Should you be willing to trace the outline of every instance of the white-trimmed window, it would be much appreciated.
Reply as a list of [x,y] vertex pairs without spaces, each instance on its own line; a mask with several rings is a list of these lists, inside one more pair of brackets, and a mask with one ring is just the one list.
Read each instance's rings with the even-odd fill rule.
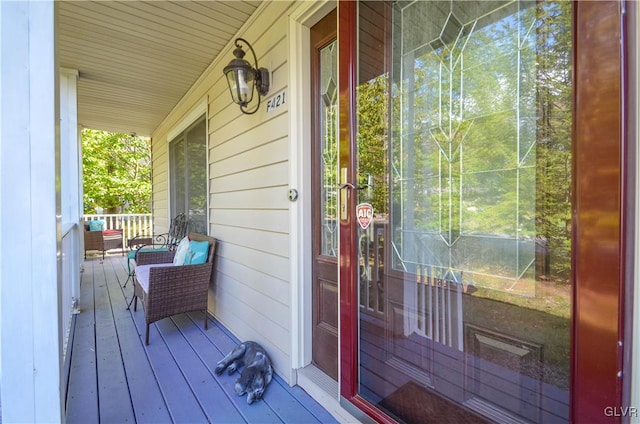
[[190,231],[207,234],[206,214],[207,206],[206,131],[206,122],[203,115],[178,135],[170,141],[169,147],[170,161],[170,181],[171,211],[172,216],[182,213],[186,214],[190,221]]

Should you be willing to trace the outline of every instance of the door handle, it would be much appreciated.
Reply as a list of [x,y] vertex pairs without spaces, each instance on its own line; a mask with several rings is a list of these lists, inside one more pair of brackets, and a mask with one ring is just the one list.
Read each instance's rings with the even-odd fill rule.
[[357,190],[363,187],[356,186],[350,183],[342,183],[337,186],[338,189],[342,190],[346,188],[350,188],[356,190]]
[[371,199],[373,196],[373,190],[374,180],[373,175],[367,173],[367,184],[363,185],[355,185],[346,181],[347,177],[347,168],[341,168],[340,177],[341,183],[336,186],[340,191],[340,216],[342,220],[347,220],[347,193],[344,189],[360,190],[365,189],[367,190],[366,194],[366,198]]
[[346,188],[356,188],[353,184],[347,182],[347,168],[343,166],[340,170],[340,178],[341,184],[338,185],[338,188],[340,191],[339,197],[340,201],[340,218],[343,222],[347,220],[347,191],[343,190]]
[[338,185],[337,188],[341,190],[346,188],[350,188],[355,190],[368,189],[373,189],[373,177],[370,173],[367,176],[367,184],[363,185],[359,185],[357,186],[351,183],[346,182]]

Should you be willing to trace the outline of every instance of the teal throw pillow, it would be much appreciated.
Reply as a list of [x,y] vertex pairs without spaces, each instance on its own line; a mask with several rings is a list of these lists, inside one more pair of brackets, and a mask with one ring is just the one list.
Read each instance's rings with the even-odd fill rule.
[[208,253],[209,245],[209,241],[199,241],[191,240],[189,243],[189,250],[186,256],[185,261],[185,265],[192,265],[203,264],[206,262]]
[[106,224],[104,220],[92,220],[90,221],[89,222],[89,230],[92,231],[101,231],[105,230],[105,224]]

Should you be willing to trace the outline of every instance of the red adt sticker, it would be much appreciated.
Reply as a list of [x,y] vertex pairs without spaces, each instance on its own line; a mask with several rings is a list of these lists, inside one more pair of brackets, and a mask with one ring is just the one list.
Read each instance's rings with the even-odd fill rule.
[[362,203],[356,206],[356,214],[358,222],[363,230],[367,228],[370,224],[373,218],[373,206],[368,203]]

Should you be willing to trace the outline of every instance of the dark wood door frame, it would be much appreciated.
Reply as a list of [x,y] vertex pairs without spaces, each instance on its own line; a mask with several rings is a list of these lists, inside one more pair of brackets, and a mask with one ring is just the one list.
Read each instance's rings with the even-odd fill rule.
[[[357,70],[357,3],[349,1],[338,1],[338,73],[339,85],[338,90],[339,100],[339,160],[341,164],[349,164],[345,181],[356,185],[355,167],[356,131],[355,118]],[[358,338],[357,323],[358,306],[357,291],[357,266],[339,266],[340,287],[340,314],[342,318],[340,322],[340,395],[362,409],[370,405],[366,402],[361,403],[357,393],[358,358],[357,353]],[[357,233],[354,223],[354,213],[348,213],[355,210],[356,202],[355,193],[347,190],[346,205],[338,205],[347,208],[346,217],[340,217],[340,259],[345,258],[350,261],[357,257]],[[376,412],[372,409],[364,412]]]
[[[618,343],[623,341],[625,261],[625,208],[627,196],[625,181],[625,144],[622,83],[624,56],[619,39],[627,40],[621,24],[621,2],[574,2],[574,171],[573,194],[573,280],[574,284],[570,418],[572,422],[620,422],[620,417],[606,417],[604,408],[622,405],[622,379],[618,374],[622,369],[623,350]],[[346,203],[347,215],[340,222],[340,383],[340,393],[344,399],[379,422],[395,422],[358,395],[358,306],[357,267],[352,264],[357,255],[356,226],[354,221],[355,195],[349,192]],[[346,181],[355,184],[356,119],[357,31],[357,5],[354,1],[340,1],[338,6],[340,141],[340,162],[349,164]]]
[[[623,371],[626,376],[623,380],[622,395],[622,405],[632,405],[631,393],[633,377],[632,371],[637,377],[640,373],[632,370],[634,319],[638,311],[634,307],[635,279],[636,236],[638,227],[636,222],[638,191],[637,177],[638,173],[638,146],[634,142],[640,133],[639,123],[637,119],[638,113],[638,99],[631,93],[638,93],[640,82],[637,75],[637,70],[627,66],[624,71],[624,87],[622,91],[626,94],[624,101],[626,129],[625,138],[625,148],[623,170],[625,201],[623,208],[625,212],[623,237],[625,249],[625,257],[628,259],[624,265],[626,285],[626,289],[622,295],[622,299],[630,299],[624,308],[624,318],[621,322],[623,327],[626,342],[623,347],[624,353],[622,361]],[[638,4],[634,1],[625,2],[626,12],[624,18],[622,32],[625,36],[625,40],[623,44],[624,63],[631,64],[638,63],[638,36],[639,32],[638,23]]]
[[621,405],[622,380],[617,374],[622,371],[622,348],[618,345],[623,339],[623,303],[625,244],[624,208],[625,203],[623,157],[624,153],[622,76],[623,56],[620,44],[621,34],[621,3],[613,1],[607,2],[574,2],[574,82],[575,90],[574,135],[574,207],[573,272],[574,290],[571,404],[572,422],[612,421],[604,415],[605,407]]

